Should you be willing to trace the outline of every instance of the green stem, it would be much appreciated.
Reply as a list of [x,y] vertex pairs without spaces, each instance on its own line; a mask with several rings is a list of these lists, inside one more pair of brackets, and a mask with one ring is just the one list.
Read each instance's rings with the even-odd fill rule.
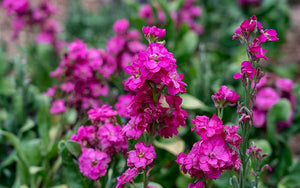
[[147,188],[148,182],[147,169],[148,169],[147,167],[144,171],[144,177],[143,184],[143,188]]

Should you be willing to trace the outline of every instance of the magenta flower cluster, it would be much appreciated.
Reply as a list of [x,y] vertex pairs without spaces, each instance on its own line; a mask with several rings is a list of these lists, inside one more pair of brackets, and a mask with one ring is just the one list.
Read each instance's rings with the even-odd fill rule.
[[25,28],[28,28],[30,32],[38,28],[38,33],[35,38],[38,43],[44,43],[53,45],[56,49],[61,47],[61,42],[57,41],[57,36],[59,31],[59,27],[56,21],[52,18],[54,13],[56,12],[56,8],[50,1],[46,0],[40,0],[38,6],[31,5],[29,0],[3,0],[2,6],[7,12],[8,16],[13,17],[11,25],[13,30],[12,37],[14,39],[18,38],[19,33]]
[[[170,14],[172,19],[175,24],[176,28],[179,29],[183,24],[187,24],[189,28],[195,32],[200,35],[204,32],[204,28],[195,20],[200,17],[201,17],[202,13],[202,10],[200,6],[195,5],[195,0],[186,0],[178,11],[170,11]],[[145,4],[140,7],[140,9],[138,15],[141,18],[145,19],[148,25],[153,25],[156,23],[155,19],[155,15],[150,4]],[[158,24],[163,25],[166,23],[166,16],[163,9],[157,4],[153,4],[157,12],[158,16]]]
[[[250,21],[247,19],[242,22],[240,26],[235,29],[235,35],[233,35],[232,39],[234,39],[238,38],[242,44],[247,44],[248,46],[247,52],[249,56],[252,61],[263,58],[263,59],[268,60],[268,58],[263,54],[268,51],[264,49],[261,46],[261,44],[267,41],[274,41],[279,40],[277,37],[277,33],[275,30],[271,29],[263,30],[262,25],[257,19],[255,15],[253,15],[250,20]],[[258,31],[260,35],[256,38],[257,32]]]
[[191,150],[188,154],[180,153],[177,158],[176,162],[180,165],[183,172],[188,173],[193,177],[197,177],[197,179],[206,178],[215,179],[219,178],[221,174],[226,170],[230,170],[232,169],[239,170],[241,163],[239,156],[236,150],[239,148],[242,139],[237,133],[238,125],[229,126],[229,125],[224,126],[222,121],[214,114],[210,121],[207,116],[196,116],[196,119],[192,119],[192,123],[196,126],[191,129],[196,130],[196,134],[202,137],[199,141],[194,144]]
[[[176,70],[176,61],[171,53],[160,43],[150,43],[146,51],[140,51],[138,55],[130,66],[126,67],[125,70],[130,76],[125,82],[125,90],[135,93],[129,106],[129,113],[131,117],[130,121],[126,125],[123,129],[124,135],[129,138],[138,139],[145,130],[155,135],[160,135],[164,137],[168,137],[178,133],[177,128],[185,125],[185,120],[188,115],[180,106],[182,99],[175,94],[181,93],[185,93],[186,89],[185,88],[186,84],[182,81],[183,77],[183,74],[178,74]],[[166,88],[167,94],[163,95]],[[162,30],[157,30],[164,33],[166,32]],[[144,33],[144,34],[149,36],[148,32]],[[156,35],[160,36],[163,35],[159,33]],[[143,30],[146,31],[145,27]]]
[[[88,49],[85,43],[78,39],[77,39],[68,45],[68,52],[64,56],[57,69],[50,73],[51,77],[55,78],[61,83],[58,85],[54,85],[53,87],[49,88],[46,94],[55,99],[51,108],[50,112],[54,114],[64,112],[64,105],[75,108],[78,110],[85,110],[91,107],[98,106],[100,105],[99,96],[107,96],[109,88],[106,83],[112,73],[114,73],[116,66],[114,58],[112,57],[102,49]],[[64,99],[57,99],[60,95]],[[55,105],[59,101],[59,105]]]
[[129,151],[128,153],[127,166],[129,167],[121,176],[117,178],[118,182],[116,188],[123,188],[126,183],[133,183],[133,181],[134,177],[138,175],[138,173],[142,171],[143,170],[148,170],[148,173],[153,168],[154,164],[154,160],[156,157],[155,148],[151,145],[147,146],[144,142],[139,142],[135,144],[135,148],[136,150]]
[[128,20],[126,19],[119,19],[121,20],[117,20],[113,26],[114,31],[117,34],[108,40],[106,48],[107,48],[107,53],[114,57],[116,63],[117,69],[122,70],[129,65],[130,65],[135,54],[142,50],[146,50],[146,46],[142,43],[141,42],[141,38],[140,33],[136,30],[129,30],[130,25]]
[[213,95],[212,94],[212,98],[215,104],[216,108],[223,108],[229,105],[230,106],[235,105],[235,104],[239,99],[239,95],[233,91],[227,88],[227,86],[223,85],[222,85],[218,92]]
[[272,108],[274,104],[278,102],[281,99],[286,99],[290,101],[292,109],[288,119],[286,122],[279,122],[278,124],[279,128],[288,127],[292,122],[293,117],[296,103],[295,98],[293,94],[293,88],[294,84],[292,80],[285,78],[280,78],[274,74],[268,73],[263,77],[262,77],[260,81],[256,86],[257,90],[256,99],[253,109],[254,127],[266,127],[266,119],[268,111]]
[[105,175],[108,167],[108,164],[116,153],[120,152],[124,154],[127,150],[127,141],[121,133],[122,127],[116,123],[115,115],[117,115],[116,111],[112,110],[111,106],[103,105],[101,108],[96,107],[88,111],[89,119],[93,124],[89,126],[80,126],[75,135],[72,135],[71,140],[79,143],[81,146],[82,153],[79,159],[79,164],[80,172],[91,179],[96,181],[99,177]]

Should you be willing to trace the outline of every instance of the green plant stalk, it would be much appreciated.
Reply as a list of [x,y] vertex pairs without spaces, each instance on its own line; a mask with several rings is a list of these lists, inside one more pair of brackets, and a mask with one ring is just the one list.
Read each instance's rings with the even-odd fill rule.
[[[245,183],[247,178],[248,169],[248,161],[246,153],[246,149],[248,148],[249,144],[249,136],[250,128],[249,121],[247,121],[242,124],[242,143],[240,151],[242,166],[242,171],[240,179],[240,187],[243,188],[245,187]],[[245,86],[245,107],[251,110],[250,102],[252,93],[251,90],[252,80],[251,82],[248,78],[247,81],[247,86]]]

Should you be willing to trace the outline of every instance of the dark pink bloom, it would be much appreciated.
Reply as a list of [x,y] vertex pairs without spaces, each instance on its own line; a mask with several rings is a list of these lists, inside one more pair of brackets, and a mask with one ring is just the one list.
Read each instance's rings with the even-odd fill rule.
[[131,103],[133,96],[132,94],[126,94],[128,95],[123,95],[119,96],[117,103],[116,102],[115,107],[119,115],[125,118],[130,118],[129,112],[128,108],[130,103]]
[[99,176],[105,176],[108,166],[108,164],[111,160],[109,156],[104,152],[100,151],[95,151],[94,149],[88,148],[86,148],[82,150],[82,153],[79,159],[79,168],[81,173],[83,173],[83,175],[95,181],[98,180]]
[[266,119],[266,115],[267,117],[266,113],[257,109],[253,109],[253,114],[254,126],[258,128],[262,127],[265,125]]
[[114,119],[114,116],[117,115],[117,112],[113,110],[112,111],[112,107],[106,104],[101,107],[94,107],[94,108],[89,110],[88,113],[89,119],[97,124],[96,122],[104,121]]
[[282,90],[283,91],[290,93],[291,93],[294,85],[293,81],[289,79],[285,78],[281,78],[277,79],[276,83],[276,87]]
[[127,150],[127,141],[123,135],[121,133],[121,127],[118,125],[115,126],[108,122],[107,122],[97,130],[97,137],[99,140],[101,151],[106,151],[104,152],[111,154],[109,155],[115,154],[118,152],[122,152]]
[[228,89],[225,85],[222,85],[218,92],[213,95],[212,94],[212,98],[214,102],[216,107],[218,108],[222,108],[227,106],[228,105],[233,105],[238,101],[239,97],[239,95],[233,91]]
[[121,20],[117,20],[114,24],[113,27],[114,31],[118,34],[123,34],[127,32],[129,28],[129,21],[126,19],[119,19]]
[[148,36],[151,40],[151,38],[155,38],[159,39],[164,37],[166,33],[166,31],[167,30],[158,28],[155,26],[151,26],[153,27],[148,26],[144,26],[142,29],[143,32],[147,39]]
[[237,73],[232,77],[235,79],[240,79],[243,75],[244,74],[251,80],[256,73],[257,72],[255,68],[252,66],[251,62],[247,61],[243,61],[245,62],[242,62],[241,67],[241,73]]
[[51,115],[52,114],[56,114],[65,112],[66,109],[64,104],[64,100],[62,99],[54,101],[53,100],[52,106],[50,110]]
[[77,131],[77,135],[75,134],[71,136],[71,140],[79,143],[81,146],[83,148],[94,145],[96,141],[96,131],[95,126],[80,126]]
[[132,183],[134,178],[136,177],[134,176],[137,176],[140,171],[140,169],[134,168],[130,168],[128,169],[119,177],[117,177],[117,183],[116,188],[125,188],[124,184],[125,185],[127,183]]
[[262,43],[268,40],[271,41],[276,41],[280,39],[277,37],[277,33],[276,30],[272,29],[267,29],[269,30],[265,30],[259,37],[259,41]]
[[204,182],[200,181],[200,182],[195,183],[197,184],[190,183],[188,186],[188,188],[203,188],[204,186]]
[[11,0],[4,0],[2,3],[2,7],[6,9],[6,10],[9,15],[15,13],[19,15],[25,14],[27,11],[29,7],[29,1],[27,0],[17,0],[19,1]]
[[219,119],[215,113],[211,119],[211,120],[206,116],[196,116],[196,119],[192,119],[192,123],[196,126],[191,128],[192,131],[196,130],[196,134],[197,134],[202,137],[200,138],[202,139],[206,139],[210,137],[212,137],[221,133],[222,133],[224,128],[222,120]]
[[55,86],[53,86],[49,88],[48,88],[47,92],[45,92],[42,94],[50,97],[53,97],[55,95],[57,88],[57,86],[53,85]]
[[66,82],[62,84],[61,84],[60,88],[64,91],[68,93],[69,93],[74,90],[74,86],[75,87],[73,83],[71,82]]
[[274,104],[280,100],[280,97],[275,90],[269,87],[267,87],[260,89],[257,93],[256,99],[255,101],[255,105],[258,109],[265,110],[269,110]]
[[139,142],[135,144],[135,146],[136,150],[129,151],[128,153],[127,166],[130,167],[140,169],[140,168],[145,169],[147,168],[145,167],[151,165],[156,157],[156,155],[154,147],[152,145],[146,146],[146,144],[142,142]]

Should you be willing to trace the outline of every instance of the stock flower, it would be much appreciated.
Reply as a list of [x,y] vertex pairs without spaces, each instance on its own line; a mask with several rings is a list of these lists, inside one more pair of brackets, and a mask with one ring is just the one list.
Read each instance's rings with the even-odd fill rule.
[[241,73],[237,73],[232,77],[235,79],[240,79],[243,75],[244,74],[251,80],[256,73],[258,71],[252,66],[251,62],[247,61],[243,61],[241,65]]
[[127,141],[123,135],[122,137],[121,131],[121,127],[118,125],[114,126],[114,125],[108,122],[107,122],[97,130],[97,137],[98,137],[101,150],[111,154],[114,154],[118,152],[126,151],[127,149]]
[[271,41],[276,41],[280,39],[277,37],[277,33],[276,30],[272,29],[269,29],[265,31],[259,36],[259,41],[262,43],[268,40]]
[[79,159],[79,168],[81,173],[86,176],[95,181],[100,177],[98,176],[104,176],[106,173],[108,166],[108,164],[111,160],[109,156],[104,152],[100,151],[95,151],[94,149],[88,148],[86,148],[82,150],[82,153]]
[[[50,73],[50,76],[58,80],[60,83],[56,89],[62,91],[57,93],[63,96],[67,106],[76,109],[81,112],[85,112],[89,108],[101,105],[101,102],[98,96],[104,96],[108,95],[109,91],[107,83],[111,75],[115,72],[116,68],[116,64],[108,54],[102,49],[93,49],[95,48],[88,49],[86,44],[79,39],[75,39],[74,41],[68,44],[68,49],[56,70]],[[52,99],[55,100],[55,98],[61,96],[53,96]]]
[[136,53],[140,51],[141,50],[145,50],[146,46],[141,42],[141,38],[140,33],[136,30],[129,30],[130,22],[126,19],[121,19],[116,21],[113,27],[116,34],[111,38],[108,41],[106,46],[107,50],[107,53],[112,57],[117,70],[122,70],[127,66],[131,64]]
[[227,106],[228,105],[233,105],[238,101],[239,97],[239,95],[233,91],[228,89],[225,85],[222,85],[218,92],[213,95],[212,94],[212,98],[214,102],[216,107],[218,108],[222,108]]
[[144,34],[146,38],[150,38],[150,39],[154,38],[159,39],[164,37],[166,33],[166,31],[167,30],[158,28],[155,26],[151,26],[153,27],[148,26],[144,26],[142,29],[143,33]]
[[95,144],[96,134],[96,130],[94,126],[80,126],[77,131],[77,135],[75,134],[71,136],[71,140],[80,144],[82,146],[80,147],[85,147],[90,146]]
[[94,107],[94,108],[89,110],[88,112],[88,116],[90,120],[96,124],[97,122],[110,120],[114,120],[116,118],[113,116],[117,115],[117,112],[113,110],[112,111],[112,107],[106,104],[101,107]]
[[114,31],[118,34],[122,34],[127,32],[129,28],[129,21],[126,19],[119,19],[121,20],[117,20],[114,24],[113,27]]
[[131,94],[126,94],[128,95],[123,95],[119,96],[117,103],[116,102],[115,107],[119,115],[125,118],[130,118],[128,107],[133,97],[133,95]]
[[[238,126],[226,126],[224,127],[222,121],[214,114],[210,121],[207,116],[196,116],[196,119],[192,119],[192,123],[196,125],[192,129],[192,131],[196,129],[196,133],[201,136],[201,140],[200,140],[194,144],[191,150],[188,154],[180,153],[177,157],[176,162],[181,165],[181,169],[184,173],[188,173],[192,176],[190,177],[217,179],[225,170],[229,170],[233,168],[236,170],[240,169],[241,162],[238,157],[238,153],[232,149],[239,148],[241,141],[241,137],[235,132],[238,130]],[[229,144],[232,146],[231,148]]]
[[66,108],[65,110],[64,100],[62,99],[54,101],[53,100],[52,106],[50,110],[51,115],[52,114],[56,114],[65,112]]
[[188,186],[188,188],[203,188],[204,186],[204,182],[200,181],[200,182],[195,183],[197,184],[190,183]]
[[260,82],[256,84],[257,92],[256,100],[253,107],[253,114],[254,126],[259,128],[261,127],[265,127],[266,125],[267,114],[269,110],[273,107],[273,105],[281,99],[286,99],[290,102],[291,106],[291,111],[288,120],[284,122],[282,121],[278,122],[278,127],[283,128],[289,126],[292,122],[294,114],[295,108],[295,98],[293,92],[293,86],[294,84],[292,80],[285,78],[280,78],[274,74],[266,73],[264,77],[261,78]]
[[201,139],[206,139],[215,135],[217,135],[223,132],[223,128],[224,129],[222,120],[219,119],[215,113],[211,119],[211,120],[206,116],[196,116],[196,119],[192,119],[192,122],[195,126],[191,128],[192,131],[197,130],[195,131],[200,137],[201,135]]
[[125,185],[127,183],[131,183],[133,180],[135,176],[137,176],[140,171],[140,169],[134,168],[130,168],[128,169],[119,177],[117,177],[117,183],[116,188],[125,188],[124,184]]
[[257,92],[255,104],[259,109],[264,110],[269,110],[274,104],[280,100],[280,97],[275,90],[269,87],[266,87],[261,89]]
[[135,146],[136,150],[129,151],[128,154],[127,165],[128,167],[140,169],[140,168],[145,169],[146,169],[146,166],[151,166],[149,165],[153,164],[154,160],[156,157],[156,155],[154,147],[152,145],[146,146],[146,144],[142,142],[139,142],[135,144]]

